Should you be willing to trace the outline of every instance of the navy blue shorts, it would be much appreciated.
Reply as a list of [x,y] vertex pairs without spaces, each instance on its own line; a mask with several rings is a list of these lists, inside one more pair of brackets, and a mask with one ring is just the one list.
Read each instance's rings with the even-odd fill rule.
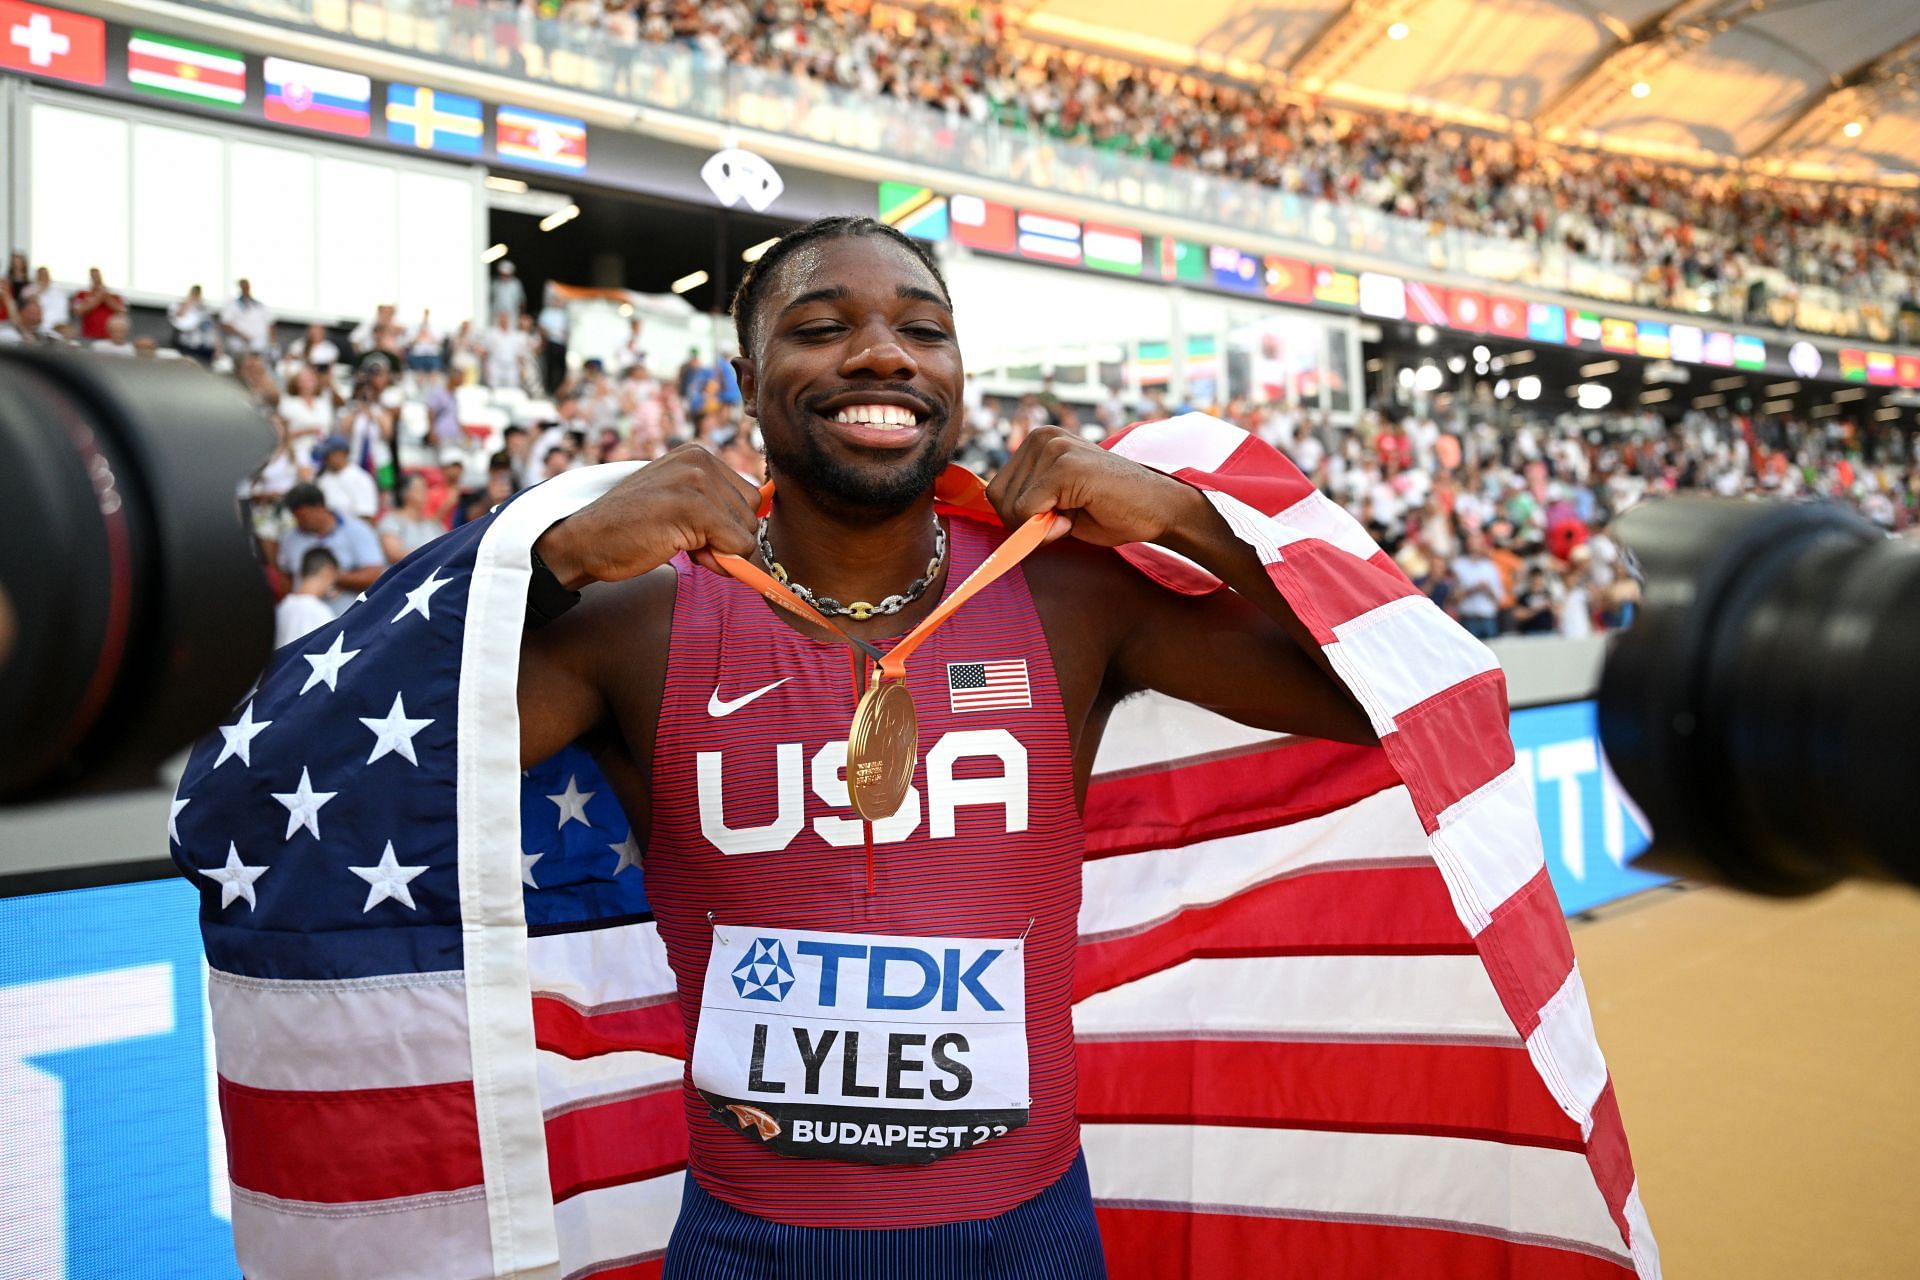
[[665,1257],[663,1280],[1104,1280],[1106,1270],[1083,1153],[1054,1185],[998,1217],[894,1231],[799,1227],[776,1223],[736,1209],[703,1191],[688,1174],[680,1212]]

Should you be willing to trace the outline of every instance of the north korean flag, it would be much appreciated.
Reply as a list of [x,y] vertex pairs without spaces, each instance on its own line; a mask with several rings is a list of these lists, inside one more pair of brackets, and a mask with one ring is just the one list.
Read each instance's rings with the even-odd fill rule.
[[96,86],[104,83],[105,23],[100,19],[13,0],[0,0],[0,68]]

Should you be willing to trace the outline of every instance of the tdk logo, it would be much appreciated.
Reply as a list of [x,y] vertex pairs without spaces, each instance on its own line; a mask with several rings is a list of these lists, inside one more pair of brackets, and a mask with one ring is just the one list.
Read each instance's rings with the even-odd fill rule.
[[[929,1006],[937,999],[941,1012],[957,1012],[963,992],[982,1010],[1001,1013],[1003,1006],[985,986],[985,973],[1004,952],[997,948],[984,950],[963,967],[961,949],[948,947],[937,953],[912,947],[889,945],[866,945],[809,940],[796,942],[796,950],[801,956],[818,959],[821,963],[817,1002],[822,1009],[840,1006],[842,963],[866,962],[865,1009],[889,1011],[918,1010]],[[859,978],[850,976],[849,981],[858,1000]]]
[[742,998],[777,1003],[785,999],[795,980],[787,952],[779,940],[763,937],[755,940],[749,947],[745,956],[730,973],[737,992]]

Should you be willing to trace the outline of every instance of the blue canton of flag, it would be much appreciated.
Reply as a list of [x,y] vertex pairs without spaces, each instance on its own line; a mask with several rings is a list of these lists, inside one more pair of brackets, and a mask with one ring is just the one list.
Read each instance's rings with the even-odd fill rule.
[[397,144],[456,154],[479,155],[483,152],[484,121],[482,104],[476,99],[429,88],[396,83],[389,86],[385,111],[388,140]]

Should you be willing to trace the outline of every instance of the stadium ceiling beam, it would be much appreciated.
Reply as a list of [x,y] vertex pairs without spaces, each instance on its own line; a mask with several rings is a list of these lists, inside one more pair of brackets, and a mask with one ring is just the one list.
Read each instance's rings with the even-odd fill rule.
[[1920,84],[1920,36],[1916,36],[1895,47],[1859,63],[1846,72],[1833,75],[1826,86],[1810,94],[1794,114],[1742,158],[1750,161],[1778,157],[1808,142],[1828,137],[1849,121],[1869,117],[1882,99]]
[[1303,44],[1282,69],[1288,84],[1315,94],[1334,83],[1359,56],[1386,35],[1387,28],[1396,22],[1410,22],[1430,0],[1347,0]]
[[1630,91],[1631,84],[1646,78],[1679,55],[1701,46],[1737,23],[1739,14],[1756,12],[1753,0],[1675,0],[1631,28],[1610,14],[1595,15],[1616,41],[1598,52],[1535,114],[1534,131],[1554,140],[1578,129]]

